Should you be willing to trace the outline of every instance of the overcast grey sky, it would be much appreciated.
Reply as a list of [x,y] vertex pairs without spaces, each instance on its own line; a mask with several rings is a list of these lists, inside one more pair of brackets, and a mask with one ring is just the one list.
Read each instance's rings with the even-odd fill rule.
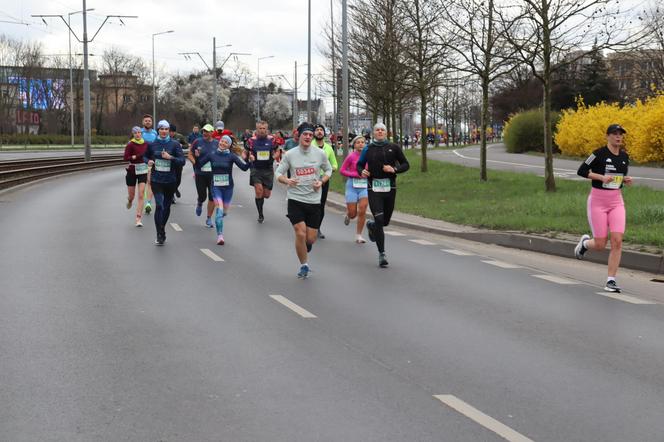
[[[114,46],[143,58],[147,63],[151,63],[151,34],[172,29],[175,33],[157,36],[155,40],[155,57],[171,72],[188,72],[205,68],[198,57],[187,60],[176,53],[199,51],[208,64],[212,65],[212,37],[216,37],[218,46],[232,43],[232,47],[218,49],[218,59],[223,60],[229,52],[247,52],[253,55],[240,58],[255,75],[258,57],[274,55],[272,59],[262,60],[260,66],[261,78],[265,80],[265,75],[285,75],[292,81],[294,60],[302,67],[297,74],[300,81],[305,78],[307,57],[307,0],[187,0],[115,0],[111,1],[87,0],[87,7],[96,9],[88,14],[88,30],[90,38],[107,15],[138,15],[139,19],[125,19],[124,27],[115,19],[105,25],[90,47],[90,53],[99,54]],[[65,14],[82,9],[82,0],[0,0],[0,20],[16,20],[28,22],[30,26],[0,23],[0,32],[18,39],[27,39],[43,42],[47,54],[68,53],[67,29],[60,19],[47,18],[48,26],[30,14]],[[321,27],[330,20],[330,0],[312,0],[312,73],[329,73],[324,59],[319,54],[318,47],[324,45]],[[72,28],[82,36],[82,20],[79,14],[72,16]],[[73,51],[82,53],[82,45],[77,44]]]

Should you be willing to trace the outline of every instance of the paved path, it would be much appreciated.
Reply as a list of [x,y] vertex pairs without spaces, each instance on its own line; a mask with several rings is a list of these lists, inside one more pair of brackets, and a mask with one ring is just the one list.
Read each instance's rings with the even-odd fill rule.
[[235,204],[226,222],[227,246],[215,246],[213,233],[193,213],[194,186],[189,166],[185,172],[182,200],[173,209],[166,247],[155,247],[150,216],[144,229],[133,228],[133,213],[125,209],[123,171],[121,167],[49,180],[0,196],[0,280],[0,417],[2,440],[106,441],[110,440],[403,441],[573,441],[662,441],[661,419],[664,414],[664,306],[647,302],[664,302],[663,288],[638,271],[620,273],[628,297],[613,300],[600,293],[606,267],[392,228],[386,239],[391,268],[378,269],[374,244],[354,245],[352,227],[344,227],[341,214],[329,211],[323,225],[327,238],[315,244],[310,261],[315,273],[306,281],[297,280],[292,230],[286,218],[283,188],[266,202],[266,222],[259,226],[247,174],[236,174]]
[[[524,154],[517,154],[507,153],[503,144],[489,145],[487,156],[487,165],[489,169],[531,173],[544,177],[544,158],[539,156]],[[451,150],[433,150],[428,153],[429,158],[472,167],[479,167],[480,149],[478,145],[469,147]],[[635,184],[642,185],[658,189],[664,189],[664,168],[642,167],[631,166],[629,171],[635,180]],[[556,177],[566,179],[583,180],[576,173],[581,161],[554,158],[554,173]]]

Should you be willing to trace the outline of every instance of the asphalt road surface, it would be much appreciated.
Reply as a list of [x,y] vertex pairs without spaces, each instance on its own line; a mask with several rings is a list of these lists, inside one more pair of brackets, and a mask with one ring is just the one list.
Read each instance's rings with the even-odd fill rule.
[[126,210],[122,167],[66,176],[0,194],[0,440],[13,441],[618,441],[663,441],[664,386],[664,286],[635,271],[619,274],[627,296],[613,299],[601,294],[606,267],[396,229],[386,237],[390,269],[378,269],[375,244],[355,245],[353,224],[344,227],[341,214],[329,210],[322,226],[327,238],[315,244],[310,261],[314,273],[308,280],[298,280],[292,229],[285,215],[284,193],[280,186],[265,206],[266,223],[258,225],[248,174],[237,171],[234,205],[225,223],[226,246],[216,246],[213,234],[194,213],[194,188],[189,165],[182,184],[183,199],[173,208],[165,247],[155,247],[152,217],[146,216],[144,229],[133,227],[133,210]]
[[[487,169],[537,174],[544,177],[544,158],[539,156],[524,154],[514,154],[506,152],[504,144],[493,144],[488,147],[487,154]],[[479,145],[451,150],[433,150],[428,152],[429,158],[472,167],[479,167],[480,153]],[[630,166],[628,173],[634,177],[635,185],[642,185],[662,190],[664,186],[664,168]],[[576,174],[581,161],[554,158],[554,175],[558,178],[584,180]]]

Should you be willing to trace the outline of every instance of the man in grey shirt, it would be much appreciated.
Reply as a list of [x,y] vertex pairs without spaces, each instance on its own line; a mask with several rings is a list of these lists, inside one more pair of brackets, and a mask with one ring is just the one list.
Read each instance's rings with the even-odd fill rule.
[[[308,263],[308,254],[316,240],[321,221],[321,215],[320,206],[322,185],[329,181],[332,174],[332,168],[324,152],[320,149],[311,146],[314,130],[313,125],[305,122],[300,125],[297,130],[299,134],[299,145],[286,153],[276,171],[277,181],[288,186],[287,194],[288,202],[288,216],[293,226],[296,240],[295,245],[296,252],[301,265],[300,270],[297,275],[301,280],[308,277],[310,270]],[[290,178],[285,174],[290,171]]]

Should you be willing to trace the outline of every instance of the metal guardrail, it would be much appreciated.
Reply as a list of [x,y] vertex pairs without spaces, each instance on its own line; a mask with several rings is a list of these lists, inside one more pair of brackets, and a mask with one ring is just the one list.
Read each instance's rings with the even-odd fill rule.
[[126,163],[121,154],[112,154],[108,155],[98,155],[92,158],[90,162],[85,162],[83,157],[66,157],[40,158],[0,161],[0,189],[4,189],[28,182],[37,180],[48,177],[80,171],[119,165]]

